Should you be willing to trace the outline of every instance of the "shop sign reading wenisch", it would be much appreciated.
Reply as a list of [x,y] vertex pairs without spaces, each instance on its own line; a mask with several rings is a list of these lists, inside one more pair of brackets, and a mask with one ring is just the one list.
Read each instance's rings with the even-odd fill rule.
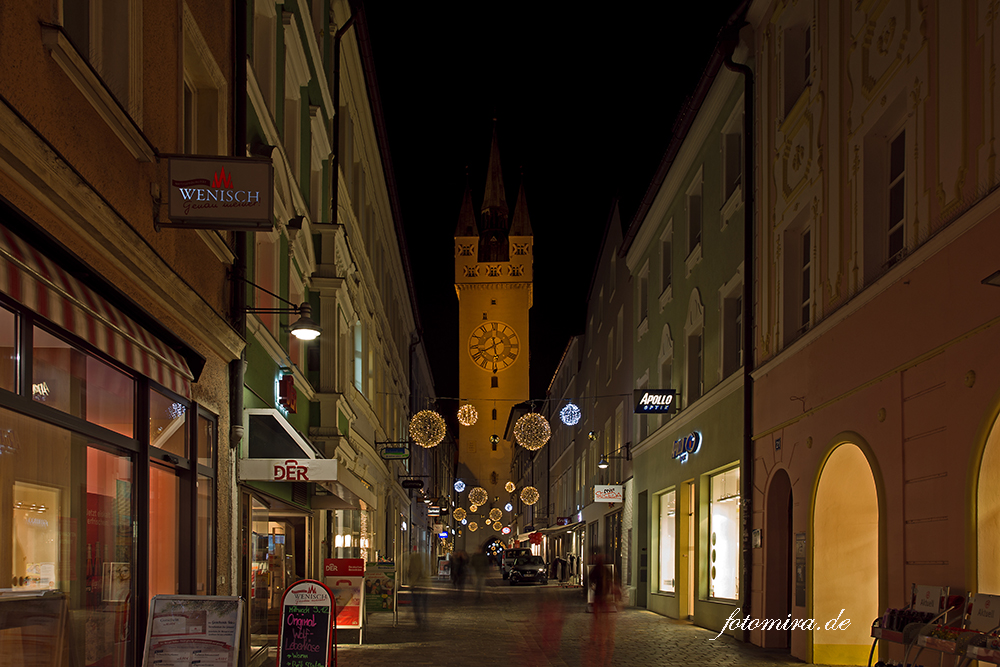
[[209,156],[169,156],[169,224],[164,226],[207,229],[222,229],[240,231],[266,231],[272,228],[273,167],[270,159]]

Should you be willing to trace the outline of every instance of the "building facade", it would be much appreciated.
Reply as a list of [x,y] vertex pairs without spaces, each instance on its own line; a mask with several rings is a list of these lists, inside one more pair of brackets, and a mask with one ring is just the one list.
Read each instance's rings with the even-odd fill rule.
[[742,78],[724,67],[721,45],[709,61],[696,92],[679,116],[672,139],[642,207],[628,230],[625,255],[634,289],[634,385],[640,392],[672,390],[672,408],[660,414],[637,414],[633,449],[636,552],[632,557],[637,570],[636,605],[718,631],[745,598],[740,479],[744,438],[743,311],[744,266],[743,88]]
[[[245,343],[229,323],[229,269],[233,259],[231,232],[167,228],[171,157],[197,153],[224,159],[244,151],[233,143],[233,40],[231,3],[124,3],[122,12],[98,13],[93,2],[29,2],[5,7],[0,34],[0,51],[8,65],[0,75],[0,265],[0,369],[0,533],[7,548],[0,551],[1,603],[7,611],[0,633],[7,659],[28,664],[132,665],[140,663],[148,601],[155,594],[235,595],[239,590],[234,523],[238,496],[234,493],[235,457],[230,445],[229,363],[239,359]],[[15,611],[18,604],[31,605],[34,627],[21,627],[26,614]]]
[[[1000,291],[987,279],[996,273],[1000,223],[994,149],[1000,99],[991,72],[996,68],[998,28],[990,3],[898,3],[754,2],[749,9],[757,91],[757,263],[754,346],[754,528],[762,532],[762,548],[754,550],[753,616],[828,619],[843,613],[853,621],[847,631],[752,632],[749,640],[765,646],[784,647],[800,659],[822,664],[864,664],[870,648],[869,625],[885,608],[907,606],[912,584],[948,586],[953,594],[1000,592],[997,558],[998,385],[997,331]],[[883,657],[900,659],[901,649],[880,641]]]

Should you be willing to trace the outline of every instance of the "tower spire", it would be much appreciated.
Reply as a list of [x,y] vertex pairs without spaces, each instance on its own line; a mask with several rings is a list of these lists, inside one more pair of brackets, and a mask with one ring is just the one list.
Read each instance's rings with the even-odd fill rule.
[[513,237],[533,236],[525,195],[523,173],[514,210],[509,234]]
[[462,203],[460,208],[459,217],[454,236],[457,237],[473,237],[478,236],[478,234],[472,200],[471,190],[468,177],[468,167],[466,167],[466,183]]
[[495,211],[494,217],[506,224],[508,213],[508,207],[504,188],[502,171],[498,148],[496,121],[494,117],[494,124],[491,151],[486,180],[486,185],[482,207],[484,213],[491,210]]

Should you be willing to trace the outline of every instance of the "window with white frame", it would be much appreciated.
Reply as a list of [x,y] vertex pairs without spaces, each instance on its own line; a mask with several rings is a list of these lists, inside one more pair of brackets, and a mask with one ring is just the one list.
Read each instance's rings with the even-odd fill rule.
[[184,43],[183,48],[183,152],[187,154],[221,155],[226,153],[226,139],[229,135],[227,105],[227,83],[186,3],[183,12]]
[[660,288],[661,294],[672,288],[673,264],[673,260],[672,249],[673,245],[672,232],[672,218],[660,238],[660,270],[661,275]]
[[140,0],[62,0],[62,23],[67,36],[79,55],[88,62],[110,92],[128,113],[141,124],[142,24],[142,6]]
[[703,232],[703,183],[701,169],[687,191],[686,196],[688,243],[687,251],[689,255],[693,254],[701,248]]
[[888,230],[886,242],[887,246],[887,266],[891,266],[901,259],[905,251],[905,233],[906,208],[905,203],[906,179],[905,158],[906,136],[905,129],[900,129],[891,140],[889,148],[888,201],[887,222]]
[[784,79],[783,84],[783,102],[784,116],[788,115],[810,83],[812,68],[812,41],[810,21],[804,19],[789,25],[782,33],[782,44]]
[[744,116],[742,108],[743,104],[741,98],[722,130],[722,173],[722,200],[724,204],[729,202],[731,198],[741,199],[744,155],[744,142],[743,138],[744,130]]
[[275,4],[273,0],[254,0],[252,61],[253,72],[262,97],[269,110],[273,113],[275,109],[275,66],[276,62],[277,20]]
[[[636,427],[636,442],[639,443],[647,438],[649,430],[649,424],[648,422],[651,417],[647,415],[639,413],[634,415]],[[641,392],[645,391],[649,385],[647,372],[646,376],[641,379],[637,382],[637,389]]]
[[354,385],[358,392],[365,392],[364,341],[364,329],[362,321],[358,320],[354,326],[354,348],[353,367]]
[[783,305],[784,309],[783,330],[785,344],[792,342],[807,330],[811,325],[813,317],[813,272],[814,250],[812,228],[805,211],[786,230],[783,235],[784,259],[783,263],[784,285]]
[[690,406],[704,394],[704,307],[701,302],[699,290],[695,289],[691,295],[685,324],[686,388],[687,397],[684,406]]
[[[658,358],[660,385],[660,389],[669,389],[674,387],[673,378],[674,345],[671,330],[669,324],[665,324],[662,330]],[[660,415],[661,424],[669,420],[672,415],[668,414]]]
[[659,496],[659,555],[658,562],[659,580],[658,591],[665,593],[674,593],[676,589],[676,527],[677,523],[676,508],[676,490],[673,489]]
[[740,516],[740,467],[734,467],[726,471],[710,476],[710,540],[711,546],[709,555],[710,597],[735,600],[739,598]]
[[720,301],[722,310],[721,363],[720,378],[728,377],[742,367],[743,363],[744,318],[743,305],[743,279],[741,266],[731,280],[720,288]]
[[301,172],[303,121],[303,89],[308,85],[310,77],[309,68],[297,23],[296,15],[291,12],[284,12],[285,71],[284,86],[284,123],[282,139],[290,171],[297,181],[300,177]]

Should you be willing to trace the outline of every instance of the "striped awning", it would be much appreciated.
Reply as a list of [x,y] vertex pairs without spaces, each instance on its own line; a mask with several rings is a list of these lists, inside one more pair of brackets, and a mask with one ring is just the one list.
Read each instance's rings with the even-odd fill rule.
[[183,357],[109,303],[96,292],[87,287],[4,227],[0,226],[0,291],[58,326],[71,332],[138,373],[150,378],[184,397],[190,398],[193,375]]

